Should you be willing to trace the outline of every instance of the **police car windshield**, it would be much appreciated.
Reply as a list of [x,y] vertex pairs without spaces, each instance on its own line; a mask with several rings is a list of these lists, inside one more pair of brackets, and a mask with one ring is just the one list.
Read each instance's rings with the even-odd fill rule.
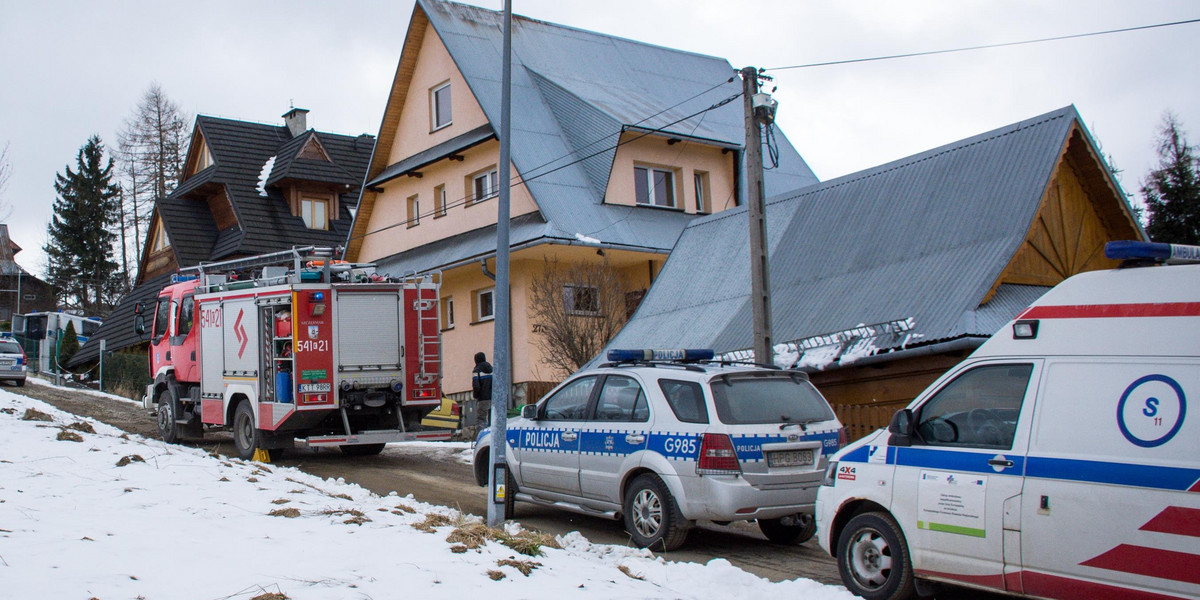
[[834,415],[815,388],[809,382],[788,377],[748,377],[726,376],[712,380],[710,386],[720,421],[727,424],[807,423],[833,419]]

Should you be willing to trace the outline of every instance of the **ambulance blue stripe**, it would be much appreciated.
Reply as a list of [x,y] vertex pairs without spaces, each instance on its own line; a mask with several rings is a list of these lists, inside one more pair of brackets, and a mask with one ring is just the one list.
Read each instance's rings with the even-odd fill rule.
[[[894,461],[898,466],[912,466],[936,469],[987,474],[1020,475],[1024,468],[1024,457],[1017,455],[1009,455],[1002,452],[986,453],[951,451],[936,449],[900,447],[896,449]],[[1014,465],[999,473],[987,462],[1000,453],[1007,459],[1013,461]],[[888,458],[892,463],[892,457],[890,452]]]
[[1150,488],[1178,491],[1188,491],[1200,478],[1200,469],[1196,469],[1150,465],[1031,456],[1028,460],[1027,476],[1048,479],[1055,479]]

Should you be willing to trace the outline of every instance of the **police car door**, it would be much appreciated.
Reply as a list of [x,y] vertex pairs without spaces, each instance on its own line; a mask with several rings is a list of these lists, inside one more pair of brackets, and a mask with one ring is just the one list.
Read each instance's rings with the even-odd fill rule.
[[522,490],[531,492],[537,490],[578,496],[580,487],[579,478],[579,462],[580,434],[584,424],[588,407],[596,387],[598,376],[590,375],[572,380],[556,391],[539,406],[537,420],[524,422],[517,436],[519,451],[519,485]]
[[1005,590],[1005,563],[1019,570],[1019,505],[1032,410],[1040,360],[976,362],[961,368],[913,410],[916,433],[911,446],[896,448],[892,511],[905,533],[912,554],[914,571],[921,576],[952,580]]
[[623,476],[639,462],[639,453],[646,448],[651,416],[645,392],[634,378],[621,375],[607,375],[603,381],[594,412],[582,432],[580,451],[580,483],[582,495],[586,498],[596,499],[611,503],[620,504],[620,482]]

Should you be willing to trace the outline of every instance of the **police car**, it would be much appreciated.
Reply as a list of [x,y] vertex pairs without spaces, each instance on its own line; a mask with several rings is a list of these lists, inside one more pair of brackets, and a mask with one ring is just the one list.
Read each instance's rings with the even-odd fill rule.
[[1200,421],[1186,405],[1200,394],[1200,264],[1160,266],[1156,262],[1200,262],[1200,247],[1114,241],[1105,249],[1108,257],[1127,261],[1122,269],[1079,274],[1057,285],[895,415],[889,427],[848,445],[831,461],[816,507],[820,546],[836,557],[843,582],[853,593],[874,600],[906,599],[941,582],[1037,598],[1200,598]]
[[[814,535],[813,505],[828,457],[839,448],[845,434],[832,409],[803,372],[726,362],[713,362],[712,350],[614,350],[607,353],[608,363],[578,372],[533,405],[524,406],[521,417],[509,421],[506,429],[508,477],[505,517],[509,519],[513,500],[624,520],[627,531],[638,546],[667,551],[680,547],[694,521],[755,520],[768,539],[780,543],[800,543]],[[474,455],[475,475],[480,486],[488,483],[491,434],[485,429],[476,441]]]

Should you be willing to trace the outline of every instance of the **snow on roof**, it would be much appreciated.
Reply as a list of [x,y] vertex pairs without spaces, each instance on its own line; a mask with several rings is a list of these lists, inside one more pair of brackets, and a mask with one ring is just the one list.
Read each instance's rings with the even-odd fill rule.
[[266,183],[270,177],[272,171],[277,157],[272,155],[264,164],[260,172],[256,188],[260,196],[266,197],[268,195],[265,188]]

